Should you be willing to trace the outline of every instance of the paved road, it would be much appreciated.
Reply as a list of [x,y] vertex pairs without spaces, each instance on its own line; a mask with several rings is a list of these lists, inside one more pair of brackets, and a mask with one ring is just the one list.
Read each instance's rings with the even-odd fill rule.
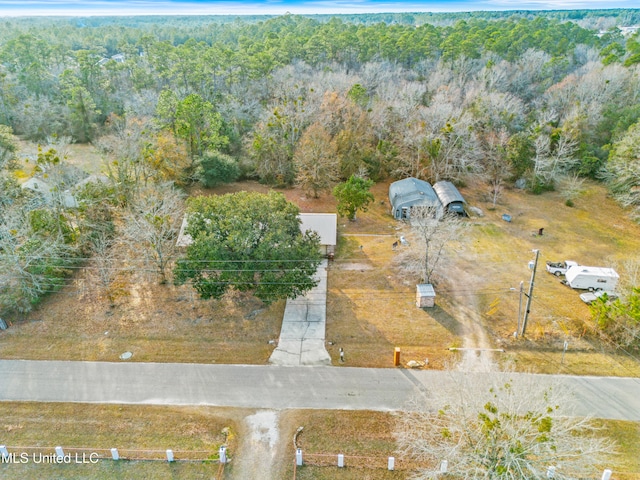
[[[446,372],[393,369],[374,369],[339,367],[312,367],[130,363],[0,360],[0,401],[82,402],[103,403],[230,406],[269,409],[360,409],[386,411],[406,408],[408,401],[448,382],[450,378]],[[591,415],[602,418],[640,420],[640,379],[630,378],[554,376],[535,375],[535,385],[542,387],[556,381],[575,392],[578,415]],[[483,373],[474,374],[479,382],[483,380]]]

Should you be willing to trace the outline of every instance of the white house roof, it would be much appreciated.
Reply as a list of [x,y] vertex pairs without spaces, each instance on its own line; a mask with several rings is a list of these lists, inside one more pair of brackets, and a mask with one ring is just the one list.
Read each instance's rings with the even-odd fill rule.
[[328,245],[335,246],[337,243],[337,214],[325,213],[301,213],[299,216],[301,223],[300,228],[303,233],[310,230],[317,232],[320,237],[320,241],[321,245]]

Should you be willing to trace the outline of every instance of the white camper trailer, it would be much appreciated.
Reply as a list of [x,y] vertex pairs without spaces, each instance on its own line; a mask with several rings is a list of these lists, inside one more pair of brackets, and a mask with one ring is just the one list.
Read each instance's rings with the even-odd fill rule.
[[580,266],[573,266],[567,270],[565,277],[565,283],[572,288],[593,291],[613,291],[616,287],[618,282],[619,276],[615,270],[611,268]]

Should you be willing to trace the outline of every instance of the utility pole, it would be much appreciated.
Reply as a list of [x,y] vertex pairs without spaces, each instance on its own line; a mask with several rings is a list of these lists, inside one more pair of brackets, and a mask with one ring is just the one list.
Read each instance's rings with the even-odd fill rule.
[[535,277],[538,262],[539,254],[539,249],[534,250],[536,255],[533,264],[532,272],[529,289],[527,296],[527,301],[524,316],[522,327],[522,337],[525,336],[528,318],[530,311],[530,307],[531,303]]
[[517,328],[515,334],[516,339],[520,333],[520,324],[522,316],[522,311],[523,289],[523,281],[520,282],[519,295],[519,305],[517,321]]

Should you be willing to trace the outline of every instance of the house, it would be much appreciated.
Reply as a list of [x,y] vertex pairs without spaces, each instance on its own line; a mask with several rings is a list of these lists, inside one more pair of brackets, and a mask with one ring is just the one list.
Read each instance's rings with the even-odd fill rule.
[[439,181],[432,186],[441,203],[445,213],[457,214],[462,216],[466,216],[465,208],[464,207],[466,202],[455,186],[450,181]]
[[411,207],[417,206],[432,207],[436,209],[436,217],[440,218],[442,214],[442,204],[435,191],[429,183],[412,177],[410,177],[392,183],[389,188],[389,198],[391,205],[391,212],[394,218],[401,220],[406,220],[410,218]]
[[114,55],[109,58],[110,57],[104,57],[97,62],[98,67],[99,66],[103,66],[111,60],[115,61],[117,63],[124,63],[125,59],[125,55],[123,53],[119,53]]
[[[320,248],[323,254],[330,257],[334,255],[337,242],[337,215],[326,213],[301,213],[298,217],[300,220],[300,229],[302,233],[310,230],[316,232],[320,237]],[[176,244],[179,247],[187,247],[193,243],[193,239],[186,231],[188,224],[188,217],[184,216]]]
[[335,252],[335,248],[337,244],[337,214],[325,213],[300,213],[299,218],[301,222],[300,226],[300,230],[304,233],[309,230],[314,231],[320,236],[320,248],[323,254],[329,257],[333,256]]
[[66,208],[78,208],[78,202],[74,194],[81,187],[89,183],[100,183],[107,184],[110,180],[105,175],[89,175],[85,172],[71,165],[67,165],[62,170],[58,179],[60,185],[71,185],[71,187],[59,192],[50,183],[46,181],[43,175],[35,176],[22,183],[21,188],[30,190],[39,194],[45,203],[51,205],[54,201],[54,194],[58,195],[58,201]]
[[[41,195],[42,198],[46,204],[52,204],[54,199],[54,194],[50,185],[42,179],[37,177],[33,177],[21,184],[21,188],[30,190]],[[66,208],[77,208],[78,205],[77,201],[71,192],[67,189],[60,193],[60,203]]]

